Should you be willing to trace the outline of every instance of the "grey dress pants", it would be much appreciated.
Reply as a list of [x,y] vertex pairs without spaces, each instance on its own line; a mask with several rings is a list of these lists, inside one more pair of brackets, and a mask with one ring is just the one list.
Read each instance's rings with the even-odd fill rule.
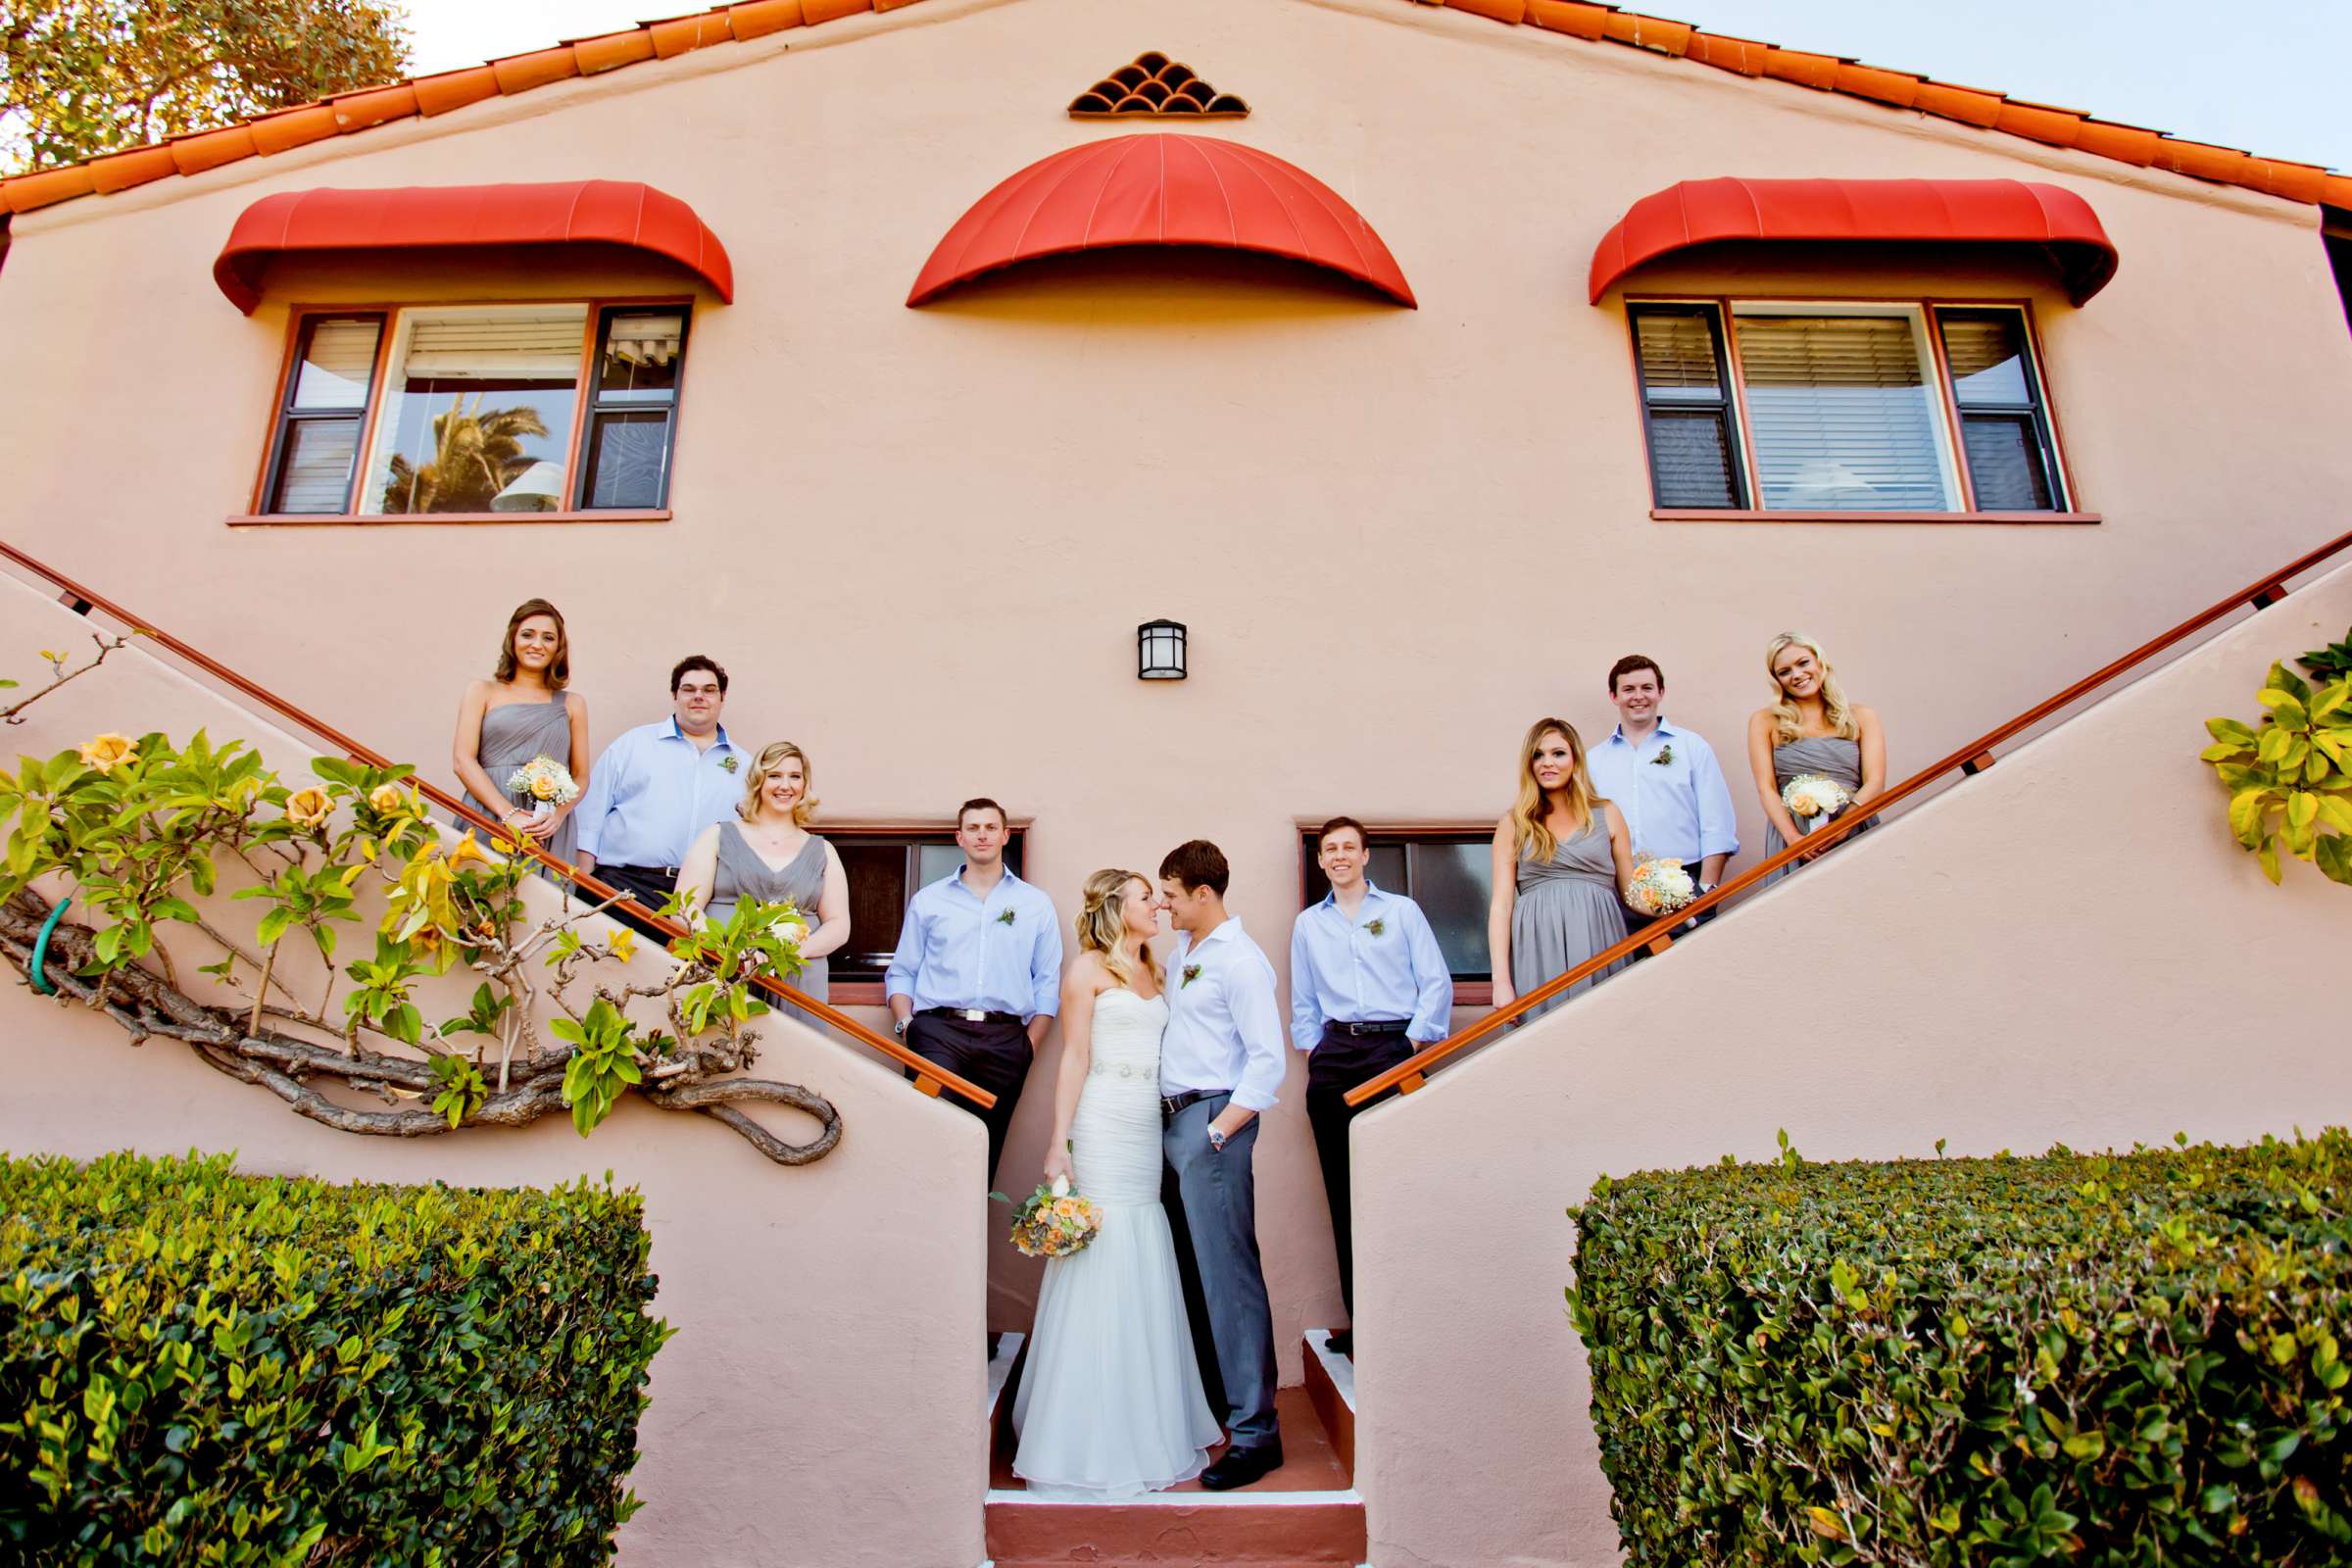
[[1189,1239],[1206,1302],[1217,1366],[1228,1406],[1226,1423],[1232,1446],[1243,1449],[1278,1440],[1275,1403],[1277,1369],[1270,1311],[1254,1223],[1253,1149],[1260,1123],[1256,1117],[1229,1139],[1221,1152],[1207,1142],[1207,1126],[1226,1107],[1230,1095],[1216,1095],[1184,1107],[1163,1126],[1163,1150],[1177,1179]]

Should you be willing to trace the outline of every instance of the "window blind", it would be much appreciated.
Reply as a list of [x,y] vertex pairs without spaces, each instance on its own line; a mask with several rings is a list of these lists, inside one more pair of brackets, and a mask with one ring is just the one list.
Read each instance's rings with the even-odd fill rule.
[[328,319],[312,322],[309,343],[300,363],[291,407],[297,412],[364,409],[367,402],[381,326],[379,319],[355,320]]
[[1740,315],[1736,318],[1759,484],[1766,508],[1867,511],[1948,510],[1953,504],[1943,485],[1931,393],[1910,320],[1905,317]]
[[574,381],[580,368],[586,320],[584,308],[523,316],[472,315],[416,318],[412,324],[403,374],[407,380]]
[[348,508],[353,463],[357,453],[360,423],[357,417],[292,421],[286,432],[277,490],[270,510],[281,514],[340,514]]

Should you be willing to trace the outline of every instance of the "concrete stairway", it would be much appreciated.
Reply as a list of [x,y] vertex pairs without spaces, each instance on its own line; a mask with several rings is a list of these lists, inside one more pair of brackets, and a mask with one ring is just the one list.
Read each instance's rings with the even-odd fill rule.
[[986,1497],[986,1541],[993,1568],[1060,1568],[1071,1563],[1112,1568],[1128,1565],[1261,1565],[1265,1568],[1352,1568],[1365,1560],[1367,1537],[1362,1497],[1353,1490],[1353,1374],[1350,1362],[1328,1351],[1325,1330],[1306,1334],[1305,1385],[1282,1389],[1276,1401],[1287,1462],[1254,1487],[1224,1493],[1203,1492],[1197,1482],[1121,1504],[1100,1506],[1032,1500],[1009,1468],[1015,1443],[1009,1416],[1021,1337],[1006,1335],[990,1369],[991,1485]]

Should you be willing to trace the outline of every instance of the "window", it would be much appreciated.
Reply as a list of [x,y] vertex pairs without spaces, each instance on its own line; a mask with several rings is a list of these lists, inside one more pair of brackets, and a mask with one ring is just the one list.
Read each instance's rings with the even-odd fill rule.
[[[963,861],[952,825],[929,829],[864,829],[822,824],[816,830],[830,841],[840,855],[849,883],[852,930],[850,944],[830,956],[829,984],[836,1003],[881,1004],[884,975],[896,953],[908,903],[919,888],[954,873]],[[1006,867],[1019,876],[1024,862],[1025,826],[1011,826],[1004,853]]]
[[605,510],[652,511],[666,505],[689,313],[686,305],[610,306],[555,303],[517,306],[415,308],[370,317],[319,315],[303,318],[263,498],[266,514],[468,515]]
[[2023,314],[2012,310],[1939,309],[1936,313],[1977,511],[2044,511],[2059,507],[2058,467],[2043,398],[2028,347]]
[[304,320],[280,409],[266,490],[269,512],[284,514],[340,514],[350,510],[353,472],[369,401],[384,318],[378,316],[316,316]]
[[686,319],[683,308],[656,311],[614,309],[606,312],[601,325],[597,376],[591,395],[582,505],[587,508],[658,508],[665,504],[679,372],[682,365]]
[[1742,493],[1732,397],[1717,317],[1710,307],[1689,306],[1648,308],[1635,315],[1635,325],[1644,399],[1645,425],[1658,506],[1681,508],[1735,508]]
[[[1492,829],[1385,829],[1375,825],[1369,832],[1367,877],[1377,888],[1412,899],[1428,918],[1456,985],[1491,981],[1487,927],[1492,891]],[[1327,897],[1330,887],[1316,859],[1318,844],[1314,826],[1301,827],[1302,908]],[[1484,1000],[1457,996],[1457,1002]]]
[[1866,514],[2062,512],[2068,505],[2026,317],[2020,308],[1692,302],[1631,306],[1655,506],[1663,510]]

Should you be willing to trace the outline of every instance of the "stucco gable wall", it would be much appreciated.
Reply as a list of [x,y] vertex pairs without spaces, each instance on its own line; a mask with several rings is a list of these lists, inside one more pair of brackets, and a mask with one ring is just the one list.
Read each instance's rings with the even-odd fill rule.
[[1576,1238],[1564,1211],[1600,1175],[1774,1156],[1779,1129],[1810,1159],[1932,1157],[1939,1138],[1954,1156],[2159,1144],[2175,1134],[2236,1143],[2352,1119],[2339,1004],[2330,998],[2352,925],[2346,891],[2300,863],[2274,889],[2227,832],[2224,794],[2198,758],[2207,715],[2249,717],[2268,664],[2338,636],[2352,613],[2352,567],[2341,568],[2231,630],[1678,946],[1357,1121],[1358,1485],[1368,1499],[1373,1563],[1424,1565],[1615,1563],[1617,1539],[1590,1418],[1590,1379],[1561,1300]]
[[[731,666],[730,730],[808,744],[833,819],[937,814],[975,792],[1036,816],[1029,872],[1067,906],[1096,865],[1144,864],[1191,834],[1217,838],[1238,866],[1233,905],[1279,960],[1298,893],[1297,816],[1489,820],[1507,802],[1516,735],[1539,712],[1606,731],[1601,671],[1635,648],[1667,664],[1672,717],[1711,737],[1733,776],[1765,638],[1791,624],[1823,638],[1857,695],[1886,714],[1896,771],[1918,765],[2344,524],[2352,365],[2310,210],[1786,86],[1386,0],[931,3],[693,55],[20,218],[0,294],[2,532],[386,750],[442,771],[463,680],[485,669],[508,610],[532,593],[564,607],[598,744],[662,710],[662,671],[691,650]],[[2085,193],[2124,252],[2115,284],[2078,313],[2033,266],[1876,262],[1864,275],[1747,271],[1740,289],[1888,289],[2032,300],[2082,501],[2108,520],[2079,528],[1740,526],[1653,522],[1621,309],[1584,301],[1592,246],[1633,199],[1679,179],[1723,173],[2045,177]],[[209,266],[239,210],[275,189],[591,177],[642,178],[693,203],[732,252],[738,303],[697,311],[668,524],[557,528],[223,528],[251,500],[293,301],[382,302],[393,282],[353,266],[290,267],[251,319],[218,295]],[[938,236],[997,179],[1060,147],[1117,130],[1062,118],[1069,96],[1145,47],[1185,58],[1255,113],[1201,128],[1291,159],[1350,199],[1385,236],[1423,301],[1410,313],[1221,258],[1149,254],[904,310],[903,295]],[[1259,1154],[1279,1345],[1340,1312],[1297,1070]],[[677,285],[602,260],[408,271],[396,288],[415,300]],[[1192,680],[1139,687],[1133,627],[1163,613],[1194,627]],[[1014,1130],[1004,1182],[1034,1166],[1047,1136],[1055,1048],[1049,1043]],[[995,1317],[1019,1327],[1035,1275],[999,1257]],[[1733,286],[1688,266],[1642,279],[1658,289]],[[1745,786],[1734,785],[1751,856],[1763,826]]]

